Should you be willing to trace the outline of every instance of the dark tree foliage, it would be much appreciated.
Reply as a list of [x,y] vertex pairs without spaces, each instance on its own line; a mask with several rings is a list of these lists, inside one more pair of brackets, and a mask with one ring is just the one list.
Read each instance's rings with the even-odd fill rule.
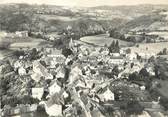
[[57,39],[56,41],[55,39],[53,46],[59,49],[62,48],[63,48],[64,44],[62,40],[63,39]]
[[18,104],[32,104],[37,103],[40,101],[37,99],[35,99],[29,96],[24,96],[22,97],[11,97],[10,99],[6,99],[2,101],[2,107],[5,105],[11,105],[9,106],[14,107]]
[[134,64],[135,63],[131,63],[131,68],[133,68]]
[[129,80],[134,81],[135,80],[139,80],[140,78],[139,74],[136,72],[133,73],[129,75]]
[[155,61],[155,57],[153,56],[149,58],[148,61],[150,63],[154,63]]
[[144,78],[150,77],[149,76],[149,74],[145,68],[142,68],[139,73],[140,76]]
[[126,38],[126,41],[133,42],[134,42],[135,44],[136,40],[135,36],[130,36]]
[[116,76],[118,76],[119,72],[118,66],[115,66],[112,70],[112,74]]
[[40,58],[39,53],[36,48],[33,48],[30,53],[29,56],[30,61],[31,60],[35,60],[39,58]]
[[163,50],[158,53],[158,55],[167,55],[168,54],[167,49],[168,48],[164,48]]
[[112,53],[118,53],[120,50],[119,44],[118,40],[116,41],[112,41],[112,42],[111,44],[108,48],[111,54]]
[[15,56],[17,57],[24,56],[25,52],[22,50],[16,50],[14,53]]
[[166,110],[168,110],[168,98],[163,97],[160,99],[160,103],[164,108]]
[[68,56],[73,54],[72,50],[68,48],[64,48],[63,50],[62,48],[62,53],[65,57],[69,57]]
[[136,114],[141,114],[143,112],[144,108],[144,107],[141,106],[138,101],[130,101],[125,105],[127,106],[123,109],[126,111],[127,115]]
[[127,54],[130,54],[131,53],[131,49],[129,47],[126,51]]
[[0,87],[1,91],[0,96],[6,95],[8,88],[9,90],[9,85],[8,85],[10,82],[10,80],[6,78],[1,78],[0,81]]

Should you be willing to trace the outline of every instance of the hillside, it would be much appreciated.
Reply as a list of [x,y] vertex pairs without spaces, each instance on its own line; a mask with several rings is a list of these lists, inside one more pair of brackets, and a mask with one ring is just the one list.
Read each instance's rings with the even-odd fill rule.
[[163,14],[160,13],[162,12],[158,12],[156,13],[152,13],[148,15],[144,15],[134,19],[128,22],[120,27],[119,28],[120,31],[122,32],[126,32],[131,30],[132,31],[147,30],[163,30],[167,28],[163,28],[168,26],[168,24],[167,15]]
[[161,9],[168,10],[168,5],[157,5],[143,4],[145,5],[141,5],[125,6],[102,6],[92,7],[91,10],[103,10],[107,12],[107,11],[112,12],[117,12],[115,13],[119,12],[126,16],[131,16],[129,17],[135,18],[140,16],[149,14],[153,12]]
[[134,31],[146,29],[144,30],[167,30],[168,24],[168,16],[167,12],[168,10],[168,6],[164,5],[152,5],[118,6],[102,6],[86,8],[67,7],[50,5],[38,5],[16,4],[8,4],[6,5],[0,5],[0,17],[2,20],[0,21],[1,29],[9,32],[13,32],[17,31],[27,30],[31,32],[42,32],[46,33],[59,32],[64,32],[69,24],[72,28],[74,34],[78,35],[86,36],[90,35],[103,33],[110,29],[117,28],[121,33],[125,33],[132,30]]

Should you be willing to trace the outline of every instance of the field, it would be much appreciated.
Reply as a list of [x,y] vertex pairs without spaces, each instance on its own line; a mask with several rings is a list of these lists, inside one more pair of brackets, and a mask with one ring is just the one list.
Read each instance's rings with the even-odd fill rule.
[[[151,43],[139,44],[139,47],[130,47],[131,51],[131,52],[136,53],[142,53],[147,54],[152,53],[153,54],[157,54],[165,48],[168,48],[168,42],[162,42],[158,43]],[[125,49],[127,49],[126,47]]]
[[161,32],[156,32],[158,31],[154,32],[147,33],[150,35],[157,35],[164,38],[168,40],[168,32],[167,31]]
[[24,49],[25,47],[25,49],[29,48],[30,49],[35,48],[39,48],[43,47],[50,46],[50,43],[41,39],[35,39],[33,40],[32,40],[28,42],[16,42],[11,44],[9,48],[9,49],[14,50],[20,49],[20,48]]
[[4,45],[8,45],[10,49],[11,48],[28,48],[26,47],[30,48],[37,47],[41,45],[42,43],[42,45],[47,44],[49,44],[45,42],[48,42],[42,39],[33,38],[29,37],[13,37],[15,38],[7,37],[1,37],[0,40],[0,47],[4,47]]
[[13,54],[13,51],[11,50],[0,50],[0,60],[4,59],[4,58]]
[[122,47],[127,47],[132,45],[134,43],[123,41],[118,39],[114,39],[114,38],[108,36],[108,34],[100,34],[102,35],[90,36],[82,37],[80,40],[84,42],[96,45],[103,46],[106,44],[109,46],[112,42],[113,40],[116,41],[118,40],[119,41],[119,45]]
[[0,50],[0,59],[2,59],[12,54],[13,52],[13,50],[19,50],[20,48],[25,49],[29,48],[29,49],[41,47],[45,47],[51,44],[46,41],[41,39],[40,39],[25,37],[27,38],[0,38],[0,47],[6,47],[9,49],[5,49],[5,48]]
[[67,16],[63,16],[51,15],[40,15],[40,17],[48,21],[49,20],[54,20],[67,21],[74,21],[79,19],[81,17],[76,18],[72,17],[72,18]]

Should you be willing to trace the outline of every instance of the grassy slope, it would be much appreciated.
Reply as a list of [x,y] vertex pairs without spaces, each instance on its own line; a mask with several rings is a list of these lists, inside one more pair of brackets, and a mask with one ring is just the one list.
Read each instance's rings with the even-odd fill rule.
[[89,43],[92,43],[96,45],[104,46],[106,43],[108,46],[112,43],[113,39],[115,41],[118,40],[120,45],[121,46],[122,46],[126,47],[131,45],[132,43],[124,41],[118,39],[114,39],[115,38],[110,37],[106,34],[100,34],[102,35],[90,36],[83,37],[79,40]]

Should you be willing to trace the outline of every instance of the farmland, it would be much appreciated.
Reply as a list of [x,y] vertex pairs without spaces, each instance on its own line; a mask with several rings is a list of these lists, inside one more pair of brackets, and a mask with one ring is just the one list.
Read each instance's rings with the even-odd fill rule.
[[39,39],[35,39],[32,38],[28,39],[28,41],[21,41],[15,42],[10,45],[11,50],[12,49],[16,48],[14,49],[23,48],[30,48],[41,47],[42,44],[43,46],[43,47],[48,44],[45,40]]
[[157,35],[161,37],[166,39],[167,41],[168,39],[168,32],[166,31],[158,31],[160,32],[154,31],[156,32],[151,32],[147,34],[152,35]]
[[4,59],[4,58],[13,54],[13,51],[11,50],[0,50],[0,60]]
[[152,53],[157,54],[165,48],[168,48],[168,42],[162,42],[158,43],[153,43],[139,44],[139,47],[130,47],[131,51],[134,53],[147,53],[145,54]]
[[134,43],[123,41],[118,39],[114,39],[114,38],[108,36],[108,34],[103,34],[99,35],[91,36],[82,37],[80,40],[84,42],[93,44],[101,46],[104,46],[106,44],[109,46],[112,42],[113,41],[117,41],[118,40],[119,41],[119,45],[122,47],[127,47],[132,45]]
[[0,51],[0,59],[2,59],[10,55],[12,55],[13,51],[13,50],[17,50],[21,48],[24,49],[30,48],[29,49],[41,47],[45,47],[46,45],[50,45],[49,42],[45,41],[46,40],[32,38],[28,37],[22,38],[2,38],[4,37],[0,38],[0,46],[2,49]]
[[74,21],[80,19],[78,18],[66,16],[62,16],[52,15],[40,15],[41,18],[47,20],[47,21],[50,20],[55,20],[68,21]]

